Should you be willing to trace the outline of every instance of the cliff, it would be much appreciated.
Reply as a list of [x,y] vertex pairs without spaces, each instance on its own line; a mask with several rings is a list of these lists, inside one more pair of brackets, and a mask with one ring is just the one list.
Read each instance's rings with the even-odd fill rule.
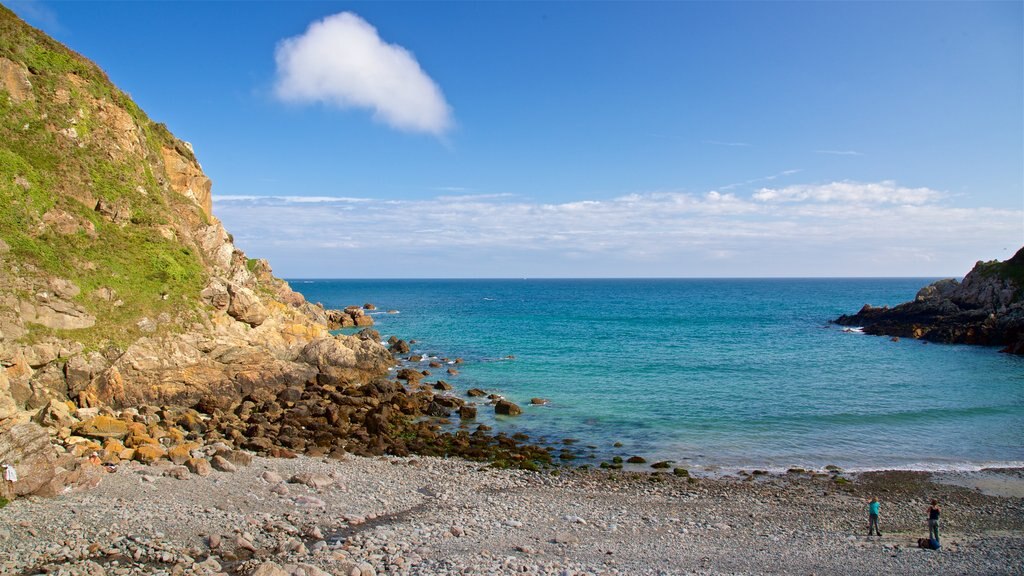
[[892,308],[866,305],[856,314],[840,316],[835,322],[846,326],[863,326],[864,332],[869,334],[916,338],[936,342],[1002,346],[1005,353],[1024,354],[1024,247],[1006,261],[978,262],[961,282],[951,279],[940,280],[921,289],[913,302],[904,303]]
[[[0,381],[0,420],[36,410],[53,400],[87,406],[123,407],[150,403],[190,406],[205,399],[226,405],[259,388],[309,382],[356,386],[385,374],[394,361],[389,351],[376,340],[329,334],[337,315],[310,303],[273,274],[265,261],[248,259],[211,211],[211,186],[189,144],[174,137],[165,126],[154,122],[93,63],[59,44],[0,6]],[[368,321],[359,311],[350,311],[348,320]]]
[[[346,453],[452,455],[527,468],[552,462],[549,450],[479,429],[441,431],[442,420],[458,409],[460,419],[473,420],[477,410],[458,397],[434,391],[451,389],[447,384],[419,382],[427,374],[402,339],[384,347],[377,332],[366,328],[355,336],[331,335],[331,328],[373,324],[361,309],[329,310],[310,303],[273,274],[267,261],[248,259],[211,211],[211,186],[190,146],[150,119],[91,62],[30,27],[0,5],[0,463],[14,465],[20,480],[12,486],[0,482],[0,501],[27,494],[47,495],[96,484],[103,475],[95,460],[112,467],[130,461],[152,464],[178,478],[247,464],[251,452],[288,458],[298,453],[342,458]],[[410,367],[388,374],[399,361],[410,361]]]

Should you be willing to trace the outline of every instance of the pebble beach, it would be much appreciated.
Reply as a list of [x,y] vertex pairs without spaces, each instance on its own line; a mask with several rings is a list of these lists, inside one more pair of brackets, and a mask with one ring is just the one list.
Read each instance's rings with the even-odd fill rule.
[[[1024,562],[1024,471],[1017,469],[940,473],[896,471],[849,474],[819,471],[695,478],[663,473],[567,469],[538,472],[493,469],[458,459],[348,456],[341,459],[298,457],[289,459],[255,457],[203,476],[186,473],[166,460],[160,466],[126,462],[110,472],[94,467],[95,486],[49,498],[21,497],[0,510],[0,573],[11,576],[50,574],[63,576],[180,575],[336,576],[390,574],[1019,574]],[[933,497],[943,506],[941,551],[918,549],[917,539],[928,535],[923,512]],[[881,537],[867,537],[866,503],[873,496],[881,500]]]

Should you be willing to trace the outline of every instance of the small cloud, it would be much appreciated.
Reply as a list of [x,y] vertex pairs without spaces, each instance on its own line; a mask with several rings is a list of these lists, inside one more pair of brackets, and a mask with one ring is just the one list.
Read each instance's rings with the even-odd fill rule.
[[493,193],[489,194],[458,194],[438,196],[437,200],[442,201],[455,202],[478,201],[512,197],[516,195],[509,193]]
[[429,133],[440,137],[453,126],[451,110],[438,86],[421,68],[412,54],[401,46],[384,42],[374,27],[353,13],[343,12],[312,23],[304,34],[281,41],[276,48],[277,79],[275,89],[277,97],[284,101],[301,103],[320,102],[340,108],[363,108],[372,110],[375,118],[399,130]]
[[815,153],[820,154],[832,155],[845,156],[863,156],[864,154],[860,152],[851,150],[815,150]]
[[803,169],[788,169],[775,174],[726,185],[719,188],[723,190],[728,190],[752,184],[759,182],[772,181],[782,177],[788,176],[799,173]]
[[267,196],[245,195],[214,195],[214,201],[224,203],[233,202],[238,203],[309,204],[318,204],[329,203],[336,204],[359,203],[369,202],[369,199],[346,197],[320,196]]
[[817,185],[796,185],[778,189],[764,188],[757,191],[752,197],[757,201],[774,203],[783,202],[801,202],[808,201],[822,203],[869,204],[925,205],[944,197],[942,193],[926,188],[910,188],[898,186],[894,181],[888,180],[875,183],[863,183],[846,181]]

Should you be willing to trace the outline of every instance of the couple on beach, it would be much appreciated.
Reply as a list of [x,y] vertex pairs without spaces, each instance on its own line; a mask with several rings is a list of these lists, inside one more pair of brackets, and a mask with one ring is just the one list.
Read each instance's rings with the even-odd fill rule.
[[[939,522],[941,510],[937,500],[933,499],[930,506],[927,510],[927,514],[929,533],[929,540],[934,542],[933,547],[937,548],[939,541]],[[868,504],[869,520],[869,529],[868,536],[872,536],[872,531],[876,536],[881,536],[878,526],[880,507],[880,503],[877,498],[873,497]]]

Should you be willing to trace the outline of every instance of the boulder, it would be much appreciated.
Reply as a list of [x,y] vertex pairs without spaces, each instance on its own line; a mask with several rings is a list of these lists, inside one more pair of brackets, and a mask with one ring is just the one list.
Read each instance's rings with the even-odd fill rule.
[[496,402],[494,409],[496,414],[502,415],[515,416],[522,414],[522,409],[517,405],[507,400],[501,399]]
[[192,458],[191,451],[195,446],[190,444],[180,444],[170,448],[167,452],[167,458],[173,462],[174,464],[181,465]]
[[459,408],[459,415],[461,419],[475,419],[477,415],[477,407],[474,405],[465,405]]
[[93,352],[83,355],[82,354],[71,356],[65,364],[64,373],[69,396],[73,398],[86,388],[93,379],[108,368],[110,364],[99,352]]
[[289,572],[285,571],[281,566],[273,562],[267,562],[260,564],[251,574],[251,576],[291,576]]
[[394,362],[389,352],[377,341],[366,340],[353,336],[340,335],[318,338],[305,345],[299,355],[299,360],[318,368],[320,373],[317,379],[323,383],[335,383],[364,382],[385,375]]
[[219,471],[231,473],[236,472],[237,470],[236,466],[223,457],[216,454],[210,461],[212,467]]
[[252,462],[252,454],[248,452],[240,450],[233,450],[221,449],[216,452],[216,456],[219,456],[236,467],[244,467],[249,466]]
[[0,364],[0,420],[4,420],[14,415],[18,412],[18,405],[12,396],[7,372]]
[[112,438],[123,439],[128,436],[128,424],[122,420],[109,416],[101,415],[86,420],[75,426],[73,430],[75,434],[86,437],[93,438]]
[[72,414],[72,409],[66,402],[57,400],[51,400],[32,418],[36,423],[53,428],[59,428],[70,427],[78,421]]
[[433,400],[428,406],[426,412],[428,416],[436,417],[440,417],[444,418],[450,416],[450,410]]
[[404,368],[397,371],[396,378],[401,380],[405,380],[411,384],[416,384],[424,377],[421,371],[408,368]]
[[200,298],[202,302],[216,310],[223,311],[227,310],[231,302],[231,297],[228,291],[227,285],[220,278],[211,278],[208,284],[200,293]]
[[230,296],[230,302],[227,309],[228,314],[238,320],[246,323],[252,326],[258,326],[266,320],[269,314],[266,308],[258,296],[251,289],[241,286],[229,285],[227,289]]
[[335,483],[334,479],[326,475],[314,473],[299,473],[291,477],[287,482],[294,484],[302,484],[314,489],[319,490],[330,486]]
[[184,465],[193,473],[199,476],[203,477],[207,476],[211,473],[212,469],[210,462],[201,458],[191,458],[185,461]]
[[14,466],[18,476],[18,481],[14,483],[12,496],[21,496],[44,492],[54,479],[57,472],[57,456],[51,444],[48,431],[34,422],[11,419],[0,421],[0,462]]
[[147,464],[150,464],[162,458],[166,455],[166,450],[158,444],[142,444],[135,447],[133,458],[137,461]]

